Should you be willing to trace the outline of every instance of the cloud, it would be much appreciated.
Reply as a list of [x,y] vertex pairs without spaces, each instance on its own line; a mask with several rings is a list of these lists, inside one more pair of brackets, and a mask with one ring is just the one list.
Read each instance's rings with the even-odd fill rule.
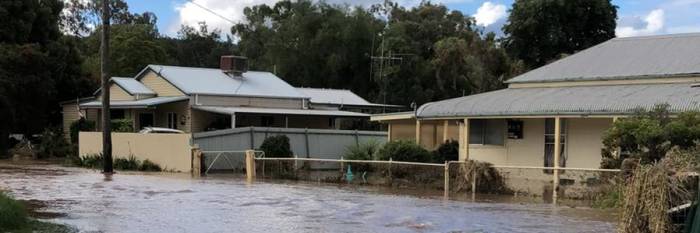
[[[661,33],[664,28],[665,20],[664,13],[664,9],[655,9],[645,16],[643,20],[643,26],[640,28],[633,25],[629,26],[618,26],[616,29],[616,35],[619,37],[642,36],[647,35],[652,35],[656,34]],[[641,20],[637,18],[637,22]]]
[[473,15],[476,21],[477,25],[486,27],[497,22],[501,19],[507,17],[506,6],[502,4],[494,4],[488,1],[482,4],[477,10],[476,14]]
[[[197,27],[200,22],[206,22],[210,29],[218,29],[225,33],[230,35],[230,29],[233,23],[214,14],[202,8],[209,9],[222,16],[236,23],[241,22],[245,22],[245,16],[242,11],[247,7],[263,4],[273,5],[279,0],[239,0],[235,1],[227,0],[191,0],[184,3],[175,5],[176,16],[165,31],[165,33],[171,36],[175,36],[182,25],[185,25]],[[367,6],[384,2],[384,0],[327,0],[326,2],[332,4],[345,4]],[[422,0],[399,0],[394,2],[396,2],[403,6],[408,7],[417,6]],[[473,1],[471,0],[437,0],[432,3],[455,3]]]

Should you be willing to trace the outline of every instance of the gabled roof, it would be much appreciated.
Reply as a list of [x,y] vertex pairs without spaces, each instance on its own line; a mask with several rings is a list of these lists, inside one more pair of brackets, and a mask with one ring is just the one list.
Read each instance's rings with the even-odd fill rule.
[[682,34],[621,38],[612,39],[521,75],[507,81],[509,83],[572,81],[630,79],[676,77],[700,75],[700,33],[693,33],[689,34]]
[[677,83],[675,84],[643,84],[592,86],[558,87],[523,88],[511,88],[463,97],[428,103],[420,107],[416,114],[420,118],[460,117],[527,116],[571,115],[625,115],[634,113],[636,109],[641,108],[649,110],[658,104],[668,104],[671,112],[700,111],[700,87],[695,87],[690,83]]
[[195,94],[236,96],[292,98],[306,98],[300,93],[293,87],[278,77],[271,73],[267,72],[249,71],[242,74],[242,78],[235,78],[226,74],[219,69],[155,65],[149,65],[136,76],[137,80],[143,77],[147,70],[152,70],[166,80],[186,94],[190,95]]
[[114,83],[118,85],[130,94],[134,95],[135,94],[141,94],[152,95],[156,94],[155,92],[144,85],[144,84],[133,78],[119,77],[112,77],[112,79],[111,79]]
[[379,107],[383,106],[388,107],[403,107],[396,105],[389,105],[372,103],[359,96],[350,90],[338,89],[314,88],[295,88],[300,92],[309,98],[311,103],[322,104],[338,105],[359,106],[366,106]]

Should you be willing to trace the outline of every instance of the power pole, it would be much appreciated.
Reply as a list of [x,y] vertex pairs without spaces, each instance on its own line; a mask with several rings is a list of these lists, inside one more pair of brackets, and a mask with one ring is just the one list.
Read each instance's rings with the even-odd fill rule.
[[103,174],[109,174],[113,173],[112,147],[111,132],[110,98],[109,87],[110,80],[109,69],[109,42],[110,20],[110,13],[109,0],[102,0],[102,20],[101,43],[101,78],[102,108],[102,123],[103,145],[103,155],[104,163]]

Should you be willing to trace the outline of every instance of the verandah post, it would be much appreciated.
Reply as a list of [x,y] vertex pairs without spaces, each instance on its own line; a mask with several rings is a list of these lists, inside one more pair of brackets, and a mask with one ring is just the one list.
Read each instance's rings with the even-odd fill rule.
[[559,187],[559,175],[561,148],[561,117],[555,117],[555,121],[554,150],[554,160],[553,183],[553,203],[555,204],[557,203]]

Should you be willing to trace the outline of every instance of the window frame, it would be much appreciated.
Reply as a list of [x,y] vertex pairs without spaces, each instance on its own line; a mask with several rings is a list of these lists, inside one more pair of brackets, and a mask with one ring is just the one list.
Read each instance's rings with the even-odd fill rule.
[[[506,145],[507,133],[507,127],[505,119],[469,119],[469,145],[484,146],[495,146],[502,147]],[[489,124],[489,121],[496,121],[502,126],[498,128],[498,132],[492,135],[500,134],[500,143],[495,143],[489,142],[487,138],[489,137],[488,133],[496,129],[493,129],[493,123]],[[472,134],[477,127],[481,132],[476,135]],[[476,127],[472,124],[479,124],[476,122],[480,122],[480,126]],[[480,139],[480,141],[473,141],[475,137]],[[491,127],[488,126],[491,125]]]

